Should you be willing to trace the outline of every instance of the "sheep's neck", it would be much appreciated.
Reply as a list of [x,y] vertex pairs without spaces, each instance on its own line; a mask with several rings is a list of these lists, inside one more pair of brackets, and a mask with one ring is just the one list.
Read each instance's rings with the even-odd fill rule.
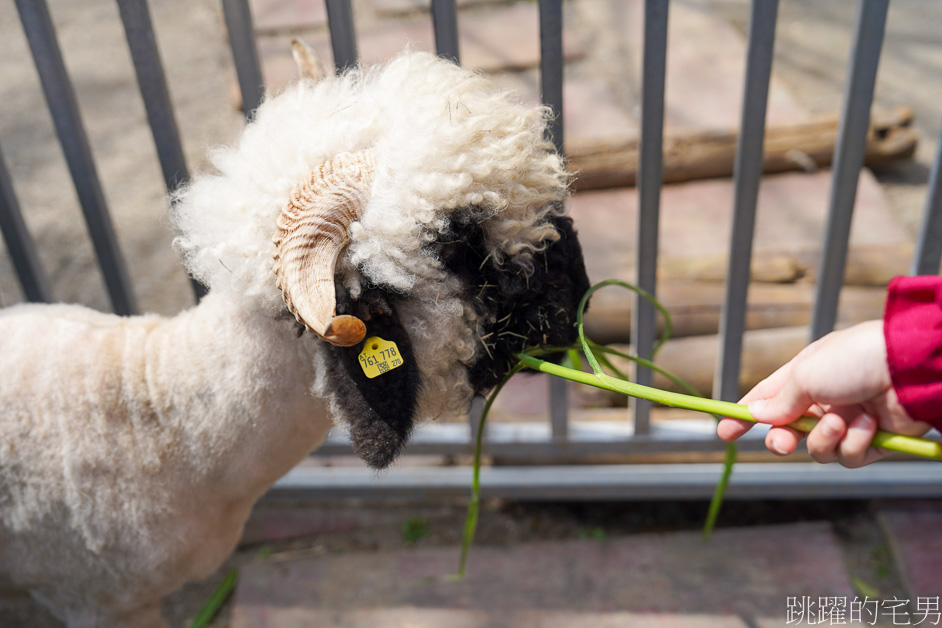
[[245,310],[232,300],[211,294],[197,307],[165,323],[149,335],[148,377],[163,397],[153,399],[157,410],[178,433],[196,480],[211,483],[214,489],[240,497],[254,498],[297,463],[322,440],[331,426],[322,405],[311,393],[314,375],[312,339],[298,338],[292,323]]

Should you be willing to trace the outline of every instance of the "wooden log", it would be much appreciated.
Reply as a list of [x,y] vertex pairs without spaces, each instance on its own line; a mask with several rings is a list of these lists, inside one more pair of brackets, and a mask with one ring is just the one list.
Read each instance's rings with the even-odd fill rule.
[[[658,297],[668,310],[674,325],[673,336],[678,337],[717,334],[722,304],[725,297],[725,287],[722,283],[700,282],[665,282],[658,285]],[[809,325],[814,299],[814,284],[799,283],[795,284],[754,284],[750,286],[746,320],[747,329],[763,329]],[[631,299],[629,293],[615,288],[608,288],[595,294],[585,319],[586,335],[598,343],[628,342],[630,333]],[[882,317],[886,289],[849,286],[842,290],[837,325],[843,326]]]
[[[668,257],[659,262],[657,276],[659,281],[676,282],[725,282],[728,268],[728,255],[709,255],[692,257]],[[795,283],[806,277],[810,271],[808,261],[796,255],[778,251],[761,250],[753,252],[750,269],[751,282],[783,284]]]
[[[838,118],[833,116],[804,123],[769,127],[766,131],[763,168],[766,173],[815,170],[830,166],[838,131]],[[738,131],[707,131],[665,136],[663,175],[665,183],[732,176]],[[569,168],[576,173],[573,185],[575,191],[635,185],[639,156],[639,138],[623,138],[568,141],[565,147]],[[865,166],[884,165],[895,160],[912,158],[918,142],[918,134],[909,126],[913,117],[912,109],[903,106],[881,113],[874,112],[866,148]]]
[[[844,286],[885,287],[894,276],[907,274],[914,254],[914,248],[911,242],[873,245],[855,245],[848,250]],[[811,249],[797,252],[762,250],[753,252],[751,267],[751,281],[761,283],[794,283],[800,281],[814,284],[821,261],[821,250]],[[659,281],[725,282],[729,259],[724,255],[682,257],[666,258],[658,264],[658,277]]]

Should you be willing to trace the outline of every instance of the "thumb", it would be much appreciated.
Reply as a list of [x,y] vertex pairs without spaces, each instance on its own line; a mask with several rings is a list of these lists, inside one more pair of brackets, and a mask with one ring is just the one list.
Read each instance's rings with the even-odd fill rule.
[[757,421],[774,425],[785,425],[795,420],[804,414],[814,402],[807,390],[800,387],[791,378],[779,392],[772,397],[753,401],[748,404],[749,411]]

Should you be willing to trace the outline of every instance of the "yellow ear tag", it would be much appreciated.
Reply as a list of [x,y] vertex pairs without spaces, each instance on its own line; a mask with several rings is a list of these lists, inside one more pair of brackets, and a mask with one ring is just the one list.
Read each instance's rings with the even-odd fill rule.
[[371,379],[376,377],[400,366],[404,363],[401,355],[395,343],[391,341],[387,341],[379,337],[374,336],[369,338],[365,341],[363,350],[359,355],[359,362],[366,376]]

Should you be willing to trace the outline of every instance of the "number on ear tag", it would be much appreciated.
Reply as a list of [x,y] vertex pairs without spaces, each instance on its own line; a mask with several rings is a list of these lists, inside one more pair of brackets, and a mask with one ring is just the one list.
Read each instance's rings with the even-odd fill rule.
[[385,340],[378,336],[367,338],[358,359],[365,375],[371,379],[397,368],[403,364],[403,358],[394,342]]

